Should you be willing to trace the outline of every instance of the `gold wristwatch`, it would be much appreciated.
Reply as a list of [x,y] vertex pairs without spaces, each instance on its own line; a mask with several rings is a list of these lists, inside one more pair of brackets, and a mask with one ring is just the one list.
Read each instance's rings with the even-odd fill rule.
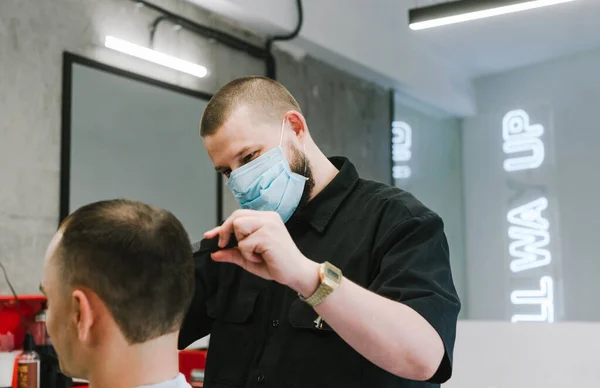
[[317,289],[310,297],[306,298],[299,294],[300,299],[312,307],[315,307],[321,303],[331,293],[338,288],[342,280],[342,271],[328,262],[325,262],[319,266],[319,273],[320,283]]

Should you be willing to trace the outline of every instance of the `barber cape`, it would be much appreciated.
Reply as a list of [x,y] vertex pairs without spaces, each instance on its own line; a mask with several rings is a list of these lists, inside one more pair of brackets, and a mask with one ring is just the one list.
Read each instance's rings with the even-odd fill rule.
[[191,388],[191,387],[187,382],[183,374],[179,374],[176,378],[171,380],[151,385],[136,387],[139,388]]

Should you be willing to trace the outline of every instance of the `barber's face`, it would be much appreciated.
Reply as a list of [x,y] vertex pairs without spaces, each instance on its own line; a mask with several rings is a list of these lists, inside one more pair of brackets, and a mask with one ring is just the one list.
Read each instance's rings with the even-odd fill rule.
[[42,282],[41,287],[48,301],[47,310],[47,329],[59,358],[61,371],[66,375],[73,377],[86,378],[86,374],[84,366],[86,358],[78,340],[76,308],[73,304],[71,293],[61,277],[61,272],[58,264],[59,260],[54,255],[62,235],[59,231],[54,237],[48,248],[45,259]]
[[[204,137],[204,143],[208,153],[217,170],[228,178],[230,173],[240,167],[252,161],[261,155],[279,146],[281,138],[281,123],[266,123],[258,121],[248,108],[243,106],[236,109],[221,128],[214,134]],[[288,125],[284,125],[284,131],[282,147],[293,171],[304,175],[304,157],[300,140],[297,137],[296,132]]]

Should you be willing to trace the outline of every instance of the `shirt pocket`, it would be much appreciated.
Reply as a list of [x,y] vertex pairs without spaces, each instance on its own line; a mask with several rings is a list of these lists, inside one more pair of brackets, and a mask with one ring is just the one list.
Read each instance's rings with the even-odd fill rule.
[[290,355],[292,365],[302,366],[294,369],[294,375],[292,379],[294,388],[318,387],[338,387],[351,388],[360,387],[362,371],[361,356],[354,350],[323,320],[319,316],[314,309],[297,298],[291,303],[288,318],[289,322],[293,329],[292,349]]
[[294,368],[293,388],[318,387],[340,387],[349,388],[360,387],[361,377],[361,356],[344,341],[324,320],[320,319],[319,314],[312,308],[297,298],[291,304],[288,316],[289,322],[293,329],[292,349],[290,355],[292,364],[303,366],[299,368]]
[[214,319],[211,336],[206,368],[207,380],[216,383],[227,386],[235,387],[243,384],[253,357],[256,345],[253,333],[255,309],[259,292],[258,290],[245,290],[231,296],[227,289],[219,289],[217,293],[207,300],[207,315]]
[[315,335],[330,335],[334,333],[332,328],[324,321],[320,317],[313,308],[312,308],[307,304],[299,299],[295,299],[292,303],[290,307],[288,318],[291,326],[296,329],[309,332]]

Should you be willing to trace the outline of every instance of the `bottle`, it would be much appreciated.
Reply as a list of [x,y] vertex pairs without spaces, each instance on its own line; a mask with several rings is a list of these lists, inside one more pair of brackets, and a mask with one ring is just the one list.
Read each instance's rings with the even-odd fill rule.
[[44,301],[41,306],[41,310],[35,315],[34,322],[31,326],[32,333],[34,337],[35,343],[39,346],[46,346],[51,345],[51,341],[47,331],[46,324],[46,304]]
[[14,348],[14,335],[9,331],[4,335],[0,335],[0,352],[11,352]]
[[17,381],[17,388],[40,388],[40,358],[35,349],[35,342],[33,337],[30,333],[26,333],[24,341],[24,351],[16,358],[18,376]]
[[204,384],[205,374],[204,370],[196,369],[192,369],[190,373],[191,386],[195,388],[197,387],[200,388],[204,387]]

